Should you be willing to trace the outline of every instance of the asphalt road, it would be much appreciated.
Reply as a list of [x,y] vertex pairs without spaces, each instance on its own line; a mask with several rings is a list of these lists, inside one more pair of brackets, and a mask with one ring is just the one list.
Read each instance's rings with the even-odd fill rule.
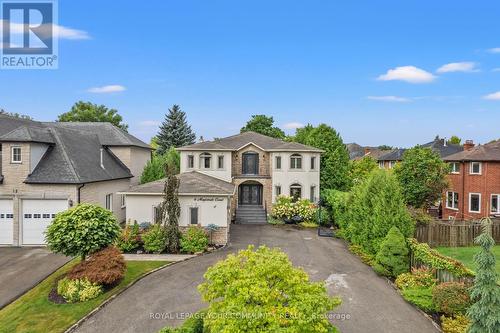
[[64,256],[54,254],[44,248],[16,247],[0,247],[0,309],[32,288],[65,263],[71,259]]
[[367,266],[349,252],[343,242],[335,239],[317,237],[315,230],[301,230],[291,227],[232,225],[230,245],[223,250],[173,265],[148,276],[123,293],[86,321],[75,331],[80,333],[111,332],[156,332],[166,325],[177,326],[181,324],[185,313],[193,313],[207,306],[201,302],[196,287],[203,281],[203,275],[207,268],[230,253],[246,247],[250,244],[260,245],[264,244],[270,247],[279,247],[287,252],[294,265],[303,267],[315,281],[326,281],[330,295],[339,295],[344,303],[335,310],[336,318],[333,323],[344,333],[355,332],[372,332],[425,333],[438,331],[427,318],[406,302],[401,297],[383,278],[379,277]]

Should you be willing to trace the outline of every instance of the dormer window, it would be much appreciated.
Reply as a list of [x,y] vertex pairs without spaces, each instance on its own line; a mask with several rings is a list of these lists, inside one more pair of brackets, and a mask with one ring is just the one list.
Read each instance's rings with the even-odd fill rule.
[[298,154],[292,154],[290,158],[290,168],[293,169],[302,169],[302,156]]
[[211,163],[212,155],[209,153],[205,153],[207,152],[200,154],[200,167],[203,169],[211,169]]
[[21,147],[11,147],[11,163],[22,163],[22,152]]

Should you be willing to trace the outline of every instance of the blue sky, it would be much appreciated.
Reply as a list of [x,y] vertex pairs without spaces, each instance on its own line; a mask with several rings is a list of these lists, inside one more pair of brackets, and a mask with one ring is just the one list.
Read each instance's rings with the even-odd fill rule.
[[429,141],[437,134],[447,137],[454,135],[480,142],[500,138],[500,68],[500,3],[495,1],[229,1],[89,1],[59,0],[59,25],[63,26],[59,43],[59,70],[0,70],[0,106],[8,111],[28,114],[39,120],[53,120],[79,100],[90,101],[118,109],[130,126],[130,132],[145,140],[156,134],[158,124],[173,103],[181,105],[197,135],[209,138],[235,134],[252,114],[272,115],[278,125],[293,133],[293,128],[301,124],[324,122],[336,128],[347,142],[374,145],[408,146]]

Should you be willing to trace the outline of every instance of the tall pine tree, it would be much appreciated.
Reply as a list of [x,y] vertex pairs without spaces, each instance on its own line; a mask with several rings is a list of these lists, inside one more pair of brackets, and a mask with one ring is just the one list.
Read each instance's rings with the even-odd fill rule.
[[483,222],[483,232],[474,240],[480,247],[480,251],[473,257],[477,267],[475,280],[471,293],[471,298],[475,303],[467,310],[467,315],[471,321],[471,325],[468,332],[471,333],[489,333],[500,332],[500,288],[497,284],[498,277],[495,270],[495,257],[492,251],[492,247],[496,244],[491,235],[491,219],[485,218]]
[[195,143],[196,136],[186,121],[186,114],[181,110],[179,106],[175,104],[169,110],[169,111],[160,127],[160,131],[158,135],[158,148],[157,153],[162,154],[169,150],[172,147],[179,147]]

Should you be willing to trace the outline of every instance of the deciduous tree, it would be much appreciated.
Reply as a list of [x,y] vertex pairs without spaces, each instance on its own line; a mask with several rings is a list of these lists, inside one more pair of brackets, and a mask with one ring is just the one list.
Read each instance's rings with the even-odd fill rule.
[[284,131],[274,125],[274,120],[272,116],[260,115],[253,115],[249,121],[247,122],[245,126],[241,128],[240,133],[251,131],[259,133],[268,136],[280,139],[284,139],[285,135]]
[[119,112],[115,109],[110,109],[103,105],[99,105],[88,102],[79,101],[73,105],[70,111],[62,114],[58,116],[58,122],[108,122],[125,131],[128,129],[128,125],[122,122],[123,120],[122,116],[117,113]]

